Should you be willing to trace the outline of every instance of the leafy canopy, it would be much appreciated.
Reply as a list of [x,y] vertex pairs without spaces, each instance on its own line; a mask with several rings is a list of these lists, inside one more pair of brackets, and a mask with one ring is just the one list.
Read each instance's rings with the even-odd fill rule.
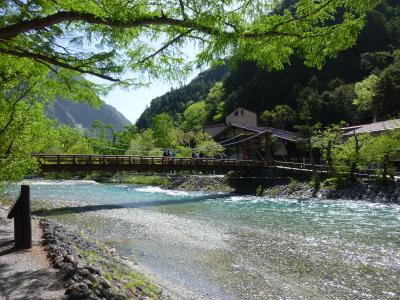
[[[328,57],[334,57],[340,51],[353,46],[364,23],[365,13],[379,4],[382,0],[300,0],[289,10],[279,11],[281,1],[249,0],[199,0],[195,1],[183,0],[172,1],[162,0],[56,0],[52,1],[34,0],[29,1],[17,0],[9,0],[0,2],[0,53],[39,62],[55,72],[55,66],[77,72],[94,75],[121,84],[144,84],[155,78],[177,79],[185,75],[191,66],[181,49],[184,44],[194,43],[199,51],[194,63],[201,64],[215,62],[234,51],[241,58],[255,61],[260,65],[275,69],[282,69],[292,55],[303,57],[307,65],[321,67]],[[128,79],[124,75],[129,69],[137,77]]]
[[57,140],[58,135],[53,129],[54,124],[46,116],[44,112],[47,104],[55,100],[57,96],[77,101],[85,101],[94,105],[100,105],[99,95],[103,93],[103,88],[95,85],[85,79],[81,76],[67,69],[61,69],[54,73],[50,73],[47,67],[42,64],[26,58],[14,58],[0,53],[0,181],[17,180],[36,167],[35,162],[30,157],[30,153],[38,152],[46,148],[50,148],[53,141]]

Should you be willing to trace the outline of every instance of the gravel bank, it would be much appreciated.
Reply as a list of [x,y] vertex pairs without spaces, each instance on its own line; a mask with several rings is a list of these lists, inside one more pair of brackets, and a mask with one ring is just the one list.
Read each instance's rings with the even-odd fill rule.
[[137,272],[133,272],[123,260],[115,255],[115,250],[90,239],[90,238],[71,230],[60,224],[49,220],[41,220],[40,224],[43,231],[44,244],[51,262],[54,267],[60,270],[63,275],[64,286],[66,289],[65,293],[69,299],[167,299],[168,297],[162,294],[162,290],[151,283],[143,276]]
[[191,191],[198,191],[218,193],[228,193],[233,191],[234,189],[231,187],[229,185],[226,178],[223,176],[207,176],[194,175],[190,176],[169,177],[169,182],[168,189],[182,190]]

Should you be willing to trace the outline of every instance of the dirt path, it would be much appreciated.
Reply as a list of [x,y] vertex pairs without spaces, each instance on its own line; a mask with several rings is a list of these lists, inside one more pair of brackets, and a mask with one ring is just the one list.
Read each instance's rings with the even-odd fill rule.
[[64,292],[61,279],[58,271],[50,267],[46,254],[41,244],[41,230],[38,225],[38,220],[32,220],[32,227],[33,247],[28,250],[15,251],[13,248],[14,244],[13,221],[6,218],[8,210],[0,206],[0,300],[17,299],[62,299]]

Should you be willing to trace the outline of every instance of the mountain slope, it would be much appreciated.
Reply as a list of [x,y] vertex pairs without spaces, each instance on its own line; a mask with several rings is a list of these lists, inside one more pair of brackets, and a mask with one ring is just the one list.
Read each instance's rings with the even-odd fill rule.
[[[225,67],[223,75],[219,70],[209,70],[200,74],[201,75],[186,86],[166,94],[153,100],[149,108],[142,115],[136,124],[142,127],[150,127],[152,118],[157,114],[167,112],[177,121],[188,105],[204,99],[215,81],[223,80],[223,107],[225,116],[238,107],[242,107],[260,114],[266,110],[272,110],[278,105],[288,105],[298,113],[308,107],[312,123],[321,123],[325,125],[343,120],[353,124],[372,121],[371,115],[359,113],[353,102],[355,95],[355,83],[359,82],[372,74],[379,74],[391,65],[397,62],[393,51],[400,48],[400,3],[396,0],[385,0],[381,5],[367,15],[366,24],[361,33],[357,44],[352,48],[342,52],[335,58],[329,59],[322,70],[306,67],[301,59],[293,58],[283,71],[270,71],[265,68],[261,68],[252,62],[245,61],[239,62],[235,69]],[[400,113],[400,106],[390,114],[382,115],[382,118],[388,118]],[[395,88],[396,84],[395,70],[386,71],[393,73],[391,85]],[[203,84],[202,75],[211,78],[219,78],[214,81],[210,80]],[[284,0],[290,5],[294,0]]]
[[156,115],[167,111],[175,120],[179,120],[179,114],[181,114],[189,104],[205,98],[214,83],[221,80],[228,73],[228,69],[227,65],[222,65],[212,69],[208,70],[201,73],[187,85],[169,92],[162,96],[156,98],[152,100],[150,105],[142,114],[137,121],[136,124],[139,128],[147,128],[151,126],[152,118]]
[[95,109],[84,103],[76,103],[68,100],[58,99],[52,106],[48,107],[47,114],[50,118],[58,120],[62,124],[68,125],[72,127],[80,128],[88,130],[91,130],[91,125],[95,120],[99,120],[110,125],[111,123],[116,130],[122,130],[124,126],[131,125],[131,122],[124,117],[121,113],[112,106],[104,103],[99,109]]

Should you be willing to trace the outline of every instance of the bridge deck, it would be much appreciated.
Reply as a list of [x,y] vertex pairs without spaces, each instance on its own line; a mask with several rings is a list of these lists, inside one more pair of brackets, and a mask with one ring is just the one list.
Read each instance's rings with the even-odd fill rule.
[[191,170],[196,171],[250,171],[261,170],[266,167],[264,161],[246,160],[218,159],[202,158],[183,158],[161,157],[132,156],[122,155],[75,155],[41,154],[33,154],[32,156],[37,159],[40,169],[44,172],[48,172],[65,171],[69,172],[86,171],[146,171],[163,172]]

